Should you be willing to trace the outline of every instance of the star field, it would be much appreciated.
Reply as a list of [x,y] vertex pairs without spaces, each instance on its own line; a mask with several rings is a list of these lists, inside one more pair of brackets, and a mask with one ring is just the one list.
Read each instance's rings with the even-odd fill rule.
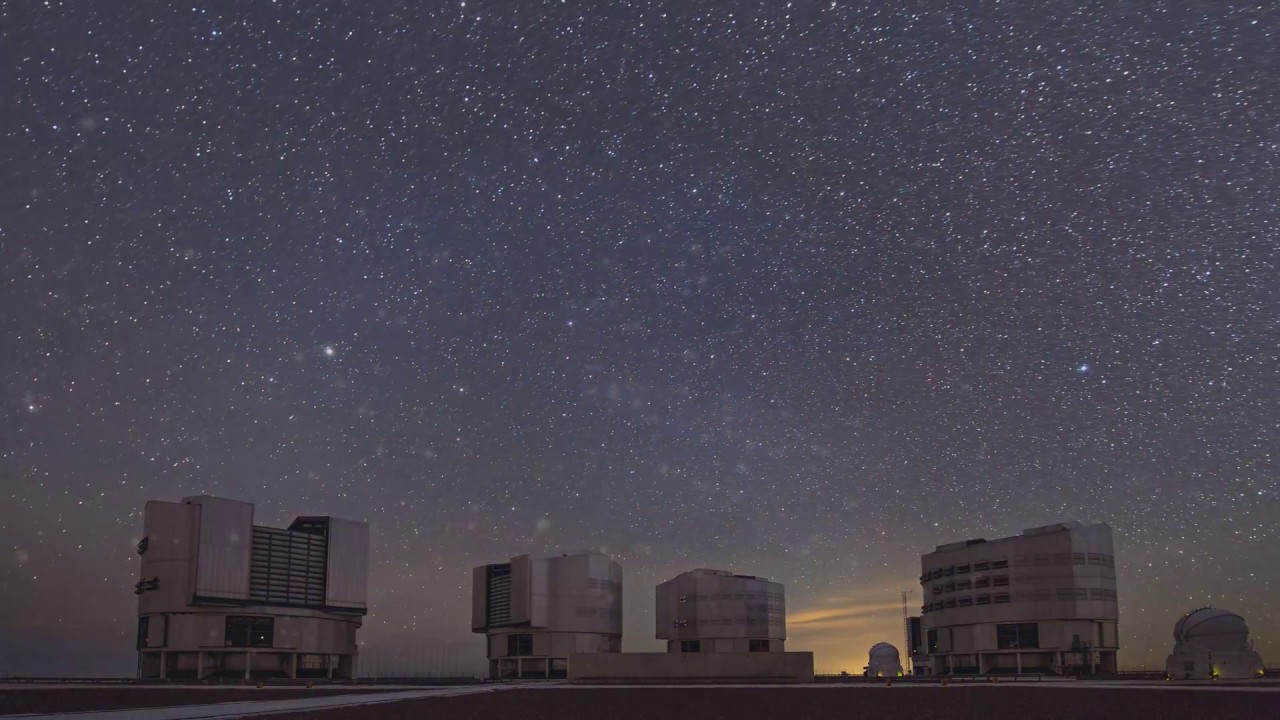
[[1269,663],[1280,657],[1280,477],[1277,473],[1280,220],[1280,11],[1268,3],[926,3],[226,2],[165,6],[47,1],[0,4],[0,547],[0,673],[131,674],[136,556],[143,502],[205,492],[258,503],[258,523],[284,524],[297,514],[337,514],[373,523],[371,610],[361,635],[368,669],[479,667],[484,642],[469,633],[469,567],[519,554],[602,548],[624,566],[626,650],[653,648],[652,586],[685,569],[717,566],[785,583],[792,650],[815,650],[818,669],[859,669],[873,641],[901,642],[898,590],[918,587],[919,555],[937,544],[1075,518],[1110,523],[1117,533],[1122,667],[1162,663],[1178,615],[1209,603],[1241,612]]

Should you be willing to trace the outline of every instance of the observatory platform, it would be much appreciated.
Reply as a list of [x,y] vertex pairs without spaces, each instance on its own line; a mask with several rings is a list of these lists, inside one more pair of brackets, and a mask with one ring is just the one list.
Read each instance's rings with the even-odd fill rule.
[[[607,714],[610,720],[691,717],[709,720],[747,720],[782,717],[935,718],[971,717],[986,720],[1023,720],[1031,707],[1037,720],[1075,720],[1082,717],[1169,720],[1256,720],[1280,714],[1280,682],[1266,680],[1237,683],[1177,683],[1083,682],[1066,680],[1054,682],[957,683],[949,686],[919,682],[886,684],[755,686],[576,686],[555,681],[486,683],[467,686],[430,688],[346,687],[336,691],[326,690],[184,687],[115,689],[135,696],[133,705],[117,696],[108,708],[49,714],[19,714],[51,707],[50,698],[80,690],[76,688],[9,688],[0,684],[0,718],[44,718],[50,720],[208,720],[264,715],[275,720],[399,720],[507,717],[554,720]],[[155,707],[156,693],[165,693],[166,707]]]

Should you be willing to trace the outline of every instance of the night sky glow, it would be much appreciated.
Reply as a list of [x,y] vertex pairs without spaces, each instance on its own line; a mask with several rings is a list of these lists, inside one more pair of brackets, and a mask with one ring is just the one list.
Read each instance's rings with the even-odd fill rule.
[[624,566],[627,650],[653,649],[653,585],[691,567],[721,567],[786,583],[791,650],[815,650],[819,670],[860,670],[874,641],[901,643],[899,590],[918,587],[919,555],[942,543],[1071,519],[1111,523],[1117,534],[1122,666],[1162,664],[1179,614],[1210,603],[1241,612],[1269,664],[1280,662],[1280,394],[1280,100],[1280,9],[1269,2],[747,2],[203,2],[175,5],[51,0],[0,5],[0,673],[132,674],[138,540],[143,502],[206,493],[257,502],[259,523],[286,524],[295,514],[333,514],[370,520],[375,542],[364,653],[378,667],[482,667],[483,639],[469,634],[469,567],[514,555],[601,548]]

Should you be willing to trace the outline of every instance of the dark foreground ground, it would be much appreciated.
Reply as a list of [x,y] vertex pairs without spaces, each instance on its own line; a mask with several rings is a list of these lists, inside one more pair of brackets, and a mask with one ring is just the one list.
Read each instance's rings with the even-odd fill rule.
[[681,688],[512,690],[450,698],[434,698],[307,713],[272,715],[270,720],[488,720],[499,717],[525,720],[595,718],[602,720],[899,720],[1096,720],[1105,719],[1212,720],[1269,720],[1280,717],[1280,693],[1200,690],[978,687],[905,687],[883,688],[827,687],[819,688]]
[[351,694],[355,692],[383,692],[377,688],[356,690],[336,688],[292,689],[258,688],[147,688],[113,687],[75,688],[49,687],[45,688],[0,689],[0,715],[31,713],[73,712],[93,710],[106,710],[259,700]]

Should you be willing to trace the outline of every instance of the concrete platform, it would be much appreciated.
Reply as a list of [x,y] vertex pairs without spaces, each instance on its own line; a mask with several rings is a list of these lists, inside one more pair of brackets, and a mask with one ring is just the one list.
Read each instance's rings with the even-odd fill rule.
[[277,697],[285,693],[264,689],[251,691],[262,694],[263,699],[217,702],[218,689],[204,688],[187,688],[186,692],[203,700],[215,700],[210,702],[153,707],[140,707],[46,713],[0,714],[3,720],[38,718],[46,720],[207,720],[303,712],[309,715],[317,711],[429,698],[452,697],[478,693],[487,693],[509,687],[501,685],[477,685],[395,690],[347,688],[345,692],[325,692],[307,697]]

